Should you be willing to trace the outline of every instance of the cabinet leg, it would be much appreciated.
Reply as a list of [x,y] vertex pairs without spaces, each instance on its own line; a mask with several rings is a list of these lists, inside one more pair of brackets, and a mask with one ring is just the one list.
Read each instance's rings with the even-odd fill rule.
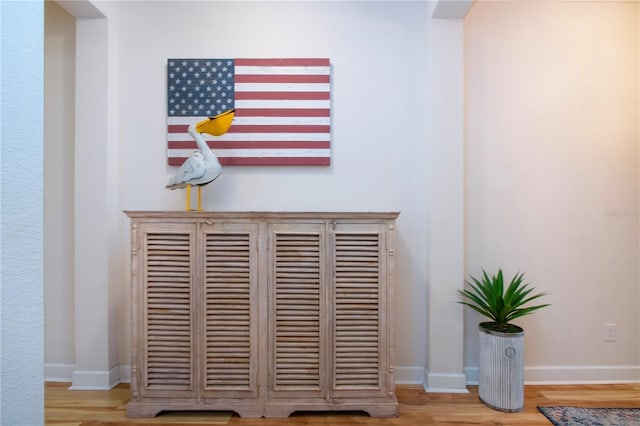
[[381,404],[374,407],[369,408],[365,408],[364,411],[368,413],[370,417],[374,418],[375,417],[399,417],[398,406],[395,404]]
[[142,403],[129,402],[127,405],[126,416],[130,418],[151,418],[157,416],[162,410],[155,404],[151,405]]
[[264,412],[264,418],[287,418],[296,410],[286,406],[266,406]]
[[233,407],[233,411],[237,413],[241,418],[263,418],[263,407],[257,403],[256,406],[252,407],[246,406],[248,407]]

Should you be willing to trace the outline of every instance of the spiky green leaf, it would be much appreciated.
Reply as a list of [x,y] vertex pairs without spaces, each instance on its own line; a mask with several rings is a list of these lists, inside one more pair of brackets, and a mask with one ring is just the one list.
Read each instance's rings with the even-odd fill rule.
[[464,300],[459,303],[469,307],[482,315],[487,317],[497,323],[505,324],[514,319],[534,312],[550,304],[546,304],[525,307],[526,304],[548,294],[544,293],[532,294],[533,289],[529,283],[524,283],[524,273],[516,273],[505,290],[503,273],[500,268],[495,275],[487,273],[483,268],[481,280],[470,275],[469,280],[465,282],[470,289],[458,290]]

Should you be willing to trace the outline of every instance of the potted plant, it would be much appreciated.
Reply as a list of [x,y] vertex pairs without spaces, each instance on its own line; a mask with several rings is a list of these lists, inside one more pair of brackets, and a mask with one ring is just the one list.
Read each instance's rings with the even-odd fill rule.
[[479,323],[479,370],[478,379],[480,400],[488,406],[499,411],[512,412],[522,411],[524,404],[524,369],[523,354],[524,330],[510,321],[532,313],[550,304],[545,304],[530,306],[524,306],[548,293],[532,293],[534,289],[523,280],[523,273],[516,273],[506,287],[504,283],[502,270],[498,270],[497,274],[488,274],[483,268],[481,280],[470,275],[470,281],[465,281],[470,288],[458,291],[465,299],[459,303],[467,306],[491,320]]

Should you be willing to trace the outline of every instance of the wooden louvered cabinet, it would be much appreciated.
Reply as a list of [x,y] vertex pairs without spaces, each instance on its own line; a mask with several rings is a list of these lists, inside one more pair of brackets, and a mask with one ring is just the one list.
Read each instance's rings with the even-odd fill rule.
[[192,212],[126,212],[131,219],[132,323],[131,399],[126,412],[130,417],[151,417],[163,410],[233,410],[243,417],[285,417],[297,410],[363,410],[374,416],[396,416],[397,411],[393,370],[392,317],[394,269],[394,230],[396,213]]

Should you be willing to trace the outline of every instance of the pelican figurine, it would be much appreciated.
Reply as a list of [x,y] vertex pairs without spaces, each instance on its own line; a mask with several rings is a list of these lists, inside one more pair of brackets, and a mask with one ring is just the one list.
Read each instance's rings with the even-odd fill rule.
[[169,181],[166,187],[172,190],[178,188],[186,188],[186,211],[191,211],[191,186],[197,186],[198,205],[197,210],[202,212],[201,199],[201,187],[213,181],[220,175],[222,168],[220,163],[203,138],[201,133],[207,133],[215,136],[219,136],[225,134],[231,125],[235,114],[235,109],[230,109],[215,116],[210,117],[195,124],[191,124],[188,129],[189,134],[194,138],[198,147],[199,151],[194,151],[190,157],[182,164],[175,174]]

